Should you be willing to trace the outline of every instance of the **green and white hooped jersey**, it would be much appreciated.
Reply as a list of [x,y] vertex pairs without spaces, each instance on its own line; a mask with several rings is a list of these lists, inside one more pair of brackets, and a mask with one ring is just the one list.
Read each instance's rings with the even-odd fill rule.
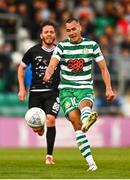
[[92,66],[92,61],[94,60],[97,62],[104,59],[103,55],[100,49],[98,44],[94,41],[91,40],[87,38],[82,38],[81,42],[79,43],[73,43],[68,39],[65,40],[60,42],[56,47],[54,51],[52,56],[56,58],[60,61],[61,73],[61,81],[59,85],[59,89],[67,88],[84,89],[86,88],[93,89],[93,81],[91,76]]

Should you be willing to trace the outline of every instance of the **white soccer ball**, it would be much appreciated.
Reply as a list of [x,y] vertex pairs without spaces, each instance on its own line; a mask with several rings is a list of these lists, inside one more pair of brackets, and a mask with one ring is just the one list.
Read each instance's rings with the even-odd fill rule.
[[40,108],[36,107],[32,107],[34,108],[31,108],[27,111],[25,115],[25,119],[27,123],[27,125],[31,127],[32,128],[36,128],[43,127],[45,123],[46,119],[46,115],[44,111]]

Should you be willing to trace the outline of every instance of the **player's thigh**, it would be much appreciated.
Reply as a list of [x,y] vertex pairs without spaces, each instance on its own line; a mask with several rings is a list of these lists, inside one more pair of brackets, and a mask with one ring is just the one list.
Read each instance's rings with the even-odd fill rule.
[[44,109],[46,113],[46,114],[53,115],[55,117],[57,117],[60,107],[59,98],[59,92],[57,91],[53,91],[55,92],[49,91],[51,92],[47,92],[43,95],[47,97],[46,98],[44,102]]
[[59,94],[60,99],[60,103],[64,113],[67,118],[68,116],[68,114],[75,109],[77,109],[77,105],[78,105],[76,100],[76,96],[75,98],[71,89],[63,89],[61,90],[60,91],[60,96]]

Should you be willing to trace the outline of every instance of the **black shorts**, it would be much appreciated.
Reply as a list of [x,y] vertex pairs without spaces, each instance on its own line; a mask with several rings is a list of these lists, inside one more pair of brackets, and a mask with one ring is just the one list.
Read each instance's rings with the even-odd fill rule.
[[59,91],[49,91],[45,92],[30,92],[29,99],[29,108],[36,107],[38,107],[44,110],[46,114],[55,115],[53,116],[57,117],[60,107],[59,100]]

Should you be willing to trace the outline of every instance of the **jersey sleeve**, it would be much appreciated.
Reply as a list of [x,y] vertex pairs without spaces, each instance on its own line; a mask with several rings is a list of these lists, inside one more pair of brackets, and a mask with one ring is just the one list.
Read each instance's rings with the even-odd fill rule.
[[63,52],[63,48],[61,44],[59,43],[55,48],[53,53],[52,56],[53,57],[54,57],[60,61],[60,60],[62,57]]
[[31,53],[29,49],[24,55],[22,59],[21,64],[23,64],[24,67],[25,65],[25,67],[29,65],[31,61]]
[[100,61],[104,59],[104,57],[98,44],[98,43],[95,42],[95,43],[93,47],[93,52],[94,58],[96,62]]

